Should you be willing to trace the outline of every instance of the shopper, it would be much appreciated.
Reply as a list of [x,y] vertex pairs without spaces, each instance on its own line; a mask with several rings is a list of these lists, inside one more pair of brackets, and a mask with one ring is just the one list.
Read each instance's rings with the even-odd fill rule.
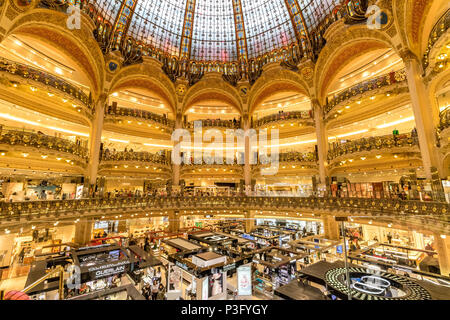
[[165,289],[163,285],[161,284],[159,284],[158,291],[157,295],[156,300],[165,300]]
[[389,244],[393,243],[392,242],[392,236],[390,232],[387,234],[387,239]]
[[152,298],[152,300],[157,300],[157,296],[159,291],[159,287],[156,280],[152,282],[154,283],[153,284],[151,288]]
[[151,292],[151,288],[149,284],[145,284],[143,288],[142,289],[142,294],[146,300],[150,300]]
[[159,267],[158,266],[157,271],[155,275],[156,281],[161,282],[161,268]]

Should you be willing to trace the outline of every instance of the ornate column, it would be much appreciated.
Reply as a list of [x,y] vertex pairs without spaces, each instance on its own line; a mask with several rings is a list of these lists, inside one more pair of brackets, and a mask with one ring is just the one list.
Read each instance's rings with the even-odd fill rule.
[[91,220],[83,220],[78,222],[77,222],[75,226],[75,237],[74,242],[83,246],[87,244],[91,241],[92,237],[93,221]]
[[[177,164],[172,164],[172,186],[177,187],[179,187],[180,183],[180,175],[181,165]],[[183,118],[182,114],[177,112],[175,119],[175,126],[174,130],[181,129],[183,128]],[[179,142],[173,141],[173,145],[177,144]]]
[[88,172],[88,176],[90,187],[94,187],[96,183],[98,169],[100,157],[100,153],[101,139],[103,127],[105,106],[107,99],[107,94],[102,94],[95,103],[94,116],[90,130],[89,143],[89,155]]
[[335,220],[333,216],[324,216],[322,220],[323,221],[325,238],[331,240],[339,240],[340,236],[339,227],[339,223]]
[[245,211],[245,231],[246,233],[250,233],[253,229],[255,225],[255,212],[253,211]]
[[318,100],[313,100],[312,103],[317,139],[317,149],[319,169],[319,181],[318,185],[319,189],[326,190],[329,188],[327,179],[328,175],[327,169],[328,163],[327,164],[328,142],[328,136],[324,121],[323,113],[323,109],[319,104]]
[[422,68],[418,59],[410,50],[403,50],[400,54],[405,64],[408,83],[412,107],[414,114],[424,170],[427,180],[433,180],[433,173],[437,170],[441,175],[443,172],[439,152],[437,147],[436,130],[439,123],[439,110],[434,108],[430,100],[429,94],[422,78]]
[[438,258],[439,262],[441,275],[450,276],[450,237],[446,235],[445,239],[441,237],[442,236],[438,234],[434,234],[435,242],[435,248],[438,254]]
[[[251,158],[250,140],[250,136],[246,134],[245,137],[245,152],[244,156],[245,160],[244,167],[244,175],[245,187],[246,193],[250,190],[252,185],[251,166],[250,160]],[[242,126],[245,133],[249,131],[251,128],[251,120],[249,114],[248,115],[247,113],[243,115],[242,120]]]
[[170,212],[169,210],[169,215],[168,220],[169,218],[169,224],[168,231],[174,233],[175,233],[179,232],[180,228],[180,215],[178,210],[171,210]]

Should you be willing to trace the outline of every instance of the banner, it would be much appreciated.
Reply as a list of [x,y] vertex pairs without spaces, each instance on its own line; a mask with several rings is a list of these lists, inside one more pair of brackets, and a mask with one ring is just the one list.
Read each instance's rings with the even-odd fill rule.
[[247,265],[246,266],[242,266],[237,269],[238,287],[238,295],[241,296],[251,296],[252,294],[252,283],[251,266]]

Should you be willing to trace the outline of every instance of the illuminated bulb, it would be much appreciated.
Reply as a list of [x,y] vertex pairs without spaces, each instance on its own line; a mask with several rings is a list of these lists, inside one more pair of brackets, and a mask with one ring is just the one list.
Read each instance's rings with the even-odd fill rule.
[[68,100],[66,99],[62,99],[62,100],[65,104]]
[[5,154],[7,153],[4,152],[0,153],[1,156],[5,156]]
[[64,160],[68,163],[72,160]]
[[30,88],[33,92],[37,91],[37,88],[32,86]]
[[42,158],[45,159],[49,156],[46,155],[41,155]]
[[22,153],[22,156],[26,158],[27,157],[30,155],[27,153]]
[[362,161],[366,160],[366,157],[361,157],[361,160],[364,160]]
[[439,236],[443,239],[446,239],[446,235],[441,235]]
[[383,156],[380,155],[377,155],[376,158],[379,159]]

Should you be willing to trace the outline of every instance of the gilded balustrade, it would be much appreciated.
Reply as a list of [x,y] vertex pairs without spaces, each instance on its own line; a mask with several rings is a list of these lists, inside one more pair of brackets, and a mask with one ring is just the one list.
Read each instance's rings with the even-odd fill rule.
[[441,132],[446,129],[450,127],[450,107],[448,107],[440,113],[440,124],[439,129]]
[[317,158],[316,153],[312,152],[305,153],[295,152],[290,152],[286,153],[280,153],[279,156],[279,162],[316,162]]
[[[205,120],[199,120],[197,121],[201,121],[202,127],[217,128],[222,128],[237,129],[241,128],[241,124],[240,121],[227,120],[223,120],[217,119],[216,120],[212,119],[209,119]],[[187,122],[186,124],[186,128],[189,129],[193,129],[194,127],[195,122]]]
[[424,69],[428,67],[430,62],[430,56],[429,56],[433,47],[440,38],[441,36],[445,34],[450,27],[450,8],[438,21],[433,28],[430,34],[429,40],[428,41],[428,45],[423,58],[423,64],[425,68]]
[[270,115],[262,118],[256,121],[256,127],[261,127],[273,122],[285,121],[290,120],[296,120],[307,121],[312,123],[312,113],[309,111],[294,111],[290,112],[286,112],[275,114]]
[[400,217],[435,216],[448,221],[450,204],[442,202],[425,202],[410,200],[383,199],[347,198],[332,198],[268,197],[222,196],[218,197],[200,196],[202,197],[163,197],[113,198],[109,199],[103,198],[72,200],[37,201],[29,202],[0,202],[0,220],[10,220],[24,218],[30,219],[50,215],[79,215],[79,212],[91,212],[112,213],[116,211],[149,210],[162,210],[166,209],[191,210],[215,208],[217,210],[222,209],[235,210],[276,210],[293,211],[305,209],[337,213],[365,215],[372,216],[393,216]]
[[27,147],[31,147],[39,149],[45,149],[57,151],[71,154],[87,160],[88,156],[88,150],[80,145],[69,140],[61,138],[50,136],[44,134],[20,130],[16,130],[6,129],[0,126],[0,144],[5,144],[13,146],[18,145]]
[[168,118],[148,111],[136,109],[124,108],[119,107],[117,108],[110,106],[105,110],[105,119],[114,119],[124,117],[129,117],[146,121],[150,121],[164,126],[168,128],[174,128],[174,121],[169,119]]
[[92,99],[85,94],[82,90],[74,86],[66,81],[62,79],[47,73],[23,64],[12,61],[4,58],[0,58],[0,72],[4,72],[21,77],[25,79],[34,81],[47,86],[51,87],[71,96],[73,98],[79,101],[83,104],[92,112],[93,108]]
[[159,164],[166,165],[170,165],[170,159],[164,154],[161,155],[148,152],[131,152],[127,151],[127,152],[123,151],[123,152],[104,151],[101,156],[101,161],[124,162],[142,162]]
[[353,97],[375,90],[393,85],[393,84],[406,83],[406,70],[402,68],[402,70],[394,72],[372,79],[362,82],[352,87],[341,92],[328,101],[324,109],[325,115],[329,114],[336,106],[348,100]]
[[418,138],[416,134],[409,133],[396,136],[392,135],[364,138],[349,142],[340,144],[333,144],[330,148],[328,155],[328,161],[331,161],[341,156],[346,155],[367,151],[397,148],[419,146]]

